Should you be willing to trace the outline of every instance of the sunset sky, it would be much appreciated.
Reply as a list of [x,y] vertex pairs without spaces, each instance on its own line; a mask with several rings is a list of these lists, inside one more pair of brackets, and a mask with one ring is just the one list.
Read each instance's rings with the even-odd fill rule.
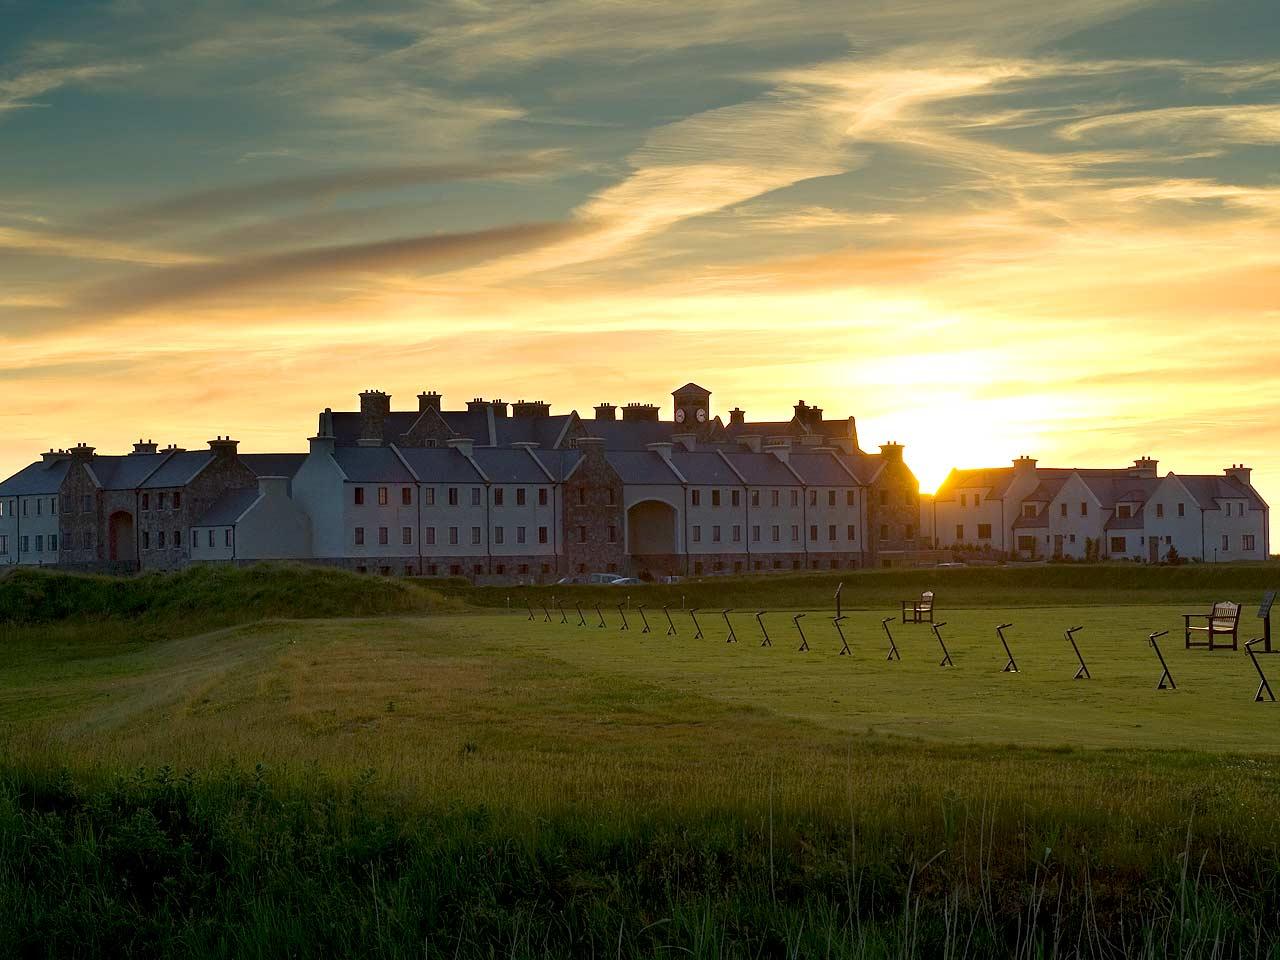
[[1177,472],[1217,472],[1232,461],[1252,464],[1262,496],[1280,501],[1280,21],[1275,0],[1145,3],[1134,0],[736,0],[364,3],[0,0],[0,474],[7,475],[46,448],[84,441],[115,453],[140,437],[190,446],[229,432],[248,450],[303,450],[320,407],[350,408],[359,389],[379,386],[406,408],[420,389],[439,389],[451,407],[475,396],[547,400],[559,411],[644,399],[670,408],[669,390],[692,379],[713,390],[714,414],[740,404],[752,418],[784,417],[798,398],[857,418],[864,447],[898,439],[928,490],[953,466],[999,465],[1024,452],[1052,465],[1122,466],[1147,453]]

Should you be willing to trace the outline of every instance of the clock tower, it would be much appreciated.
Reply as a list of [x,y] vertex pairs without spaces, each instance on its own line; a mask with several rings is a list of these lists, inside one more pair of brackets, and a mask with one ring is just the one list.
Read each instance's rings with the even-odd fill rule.
[[673,391],[674,405],[674,419],[676,424],[689,430],[695,430],[710,421],[710,392],[694,383],[689,383]]

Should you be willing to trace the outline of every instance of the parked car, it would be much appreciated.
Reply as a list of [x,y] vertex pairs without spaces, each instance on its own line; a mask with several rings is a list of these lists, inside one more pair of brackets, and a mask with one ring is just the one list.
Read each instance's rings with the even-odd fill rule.
[[617,586],[635,586],[644,585],[644,581],[638,578],[619,578],[612,581],[610,585]]
[[594,584],[611,584],[623,578],[619,575],[614,573],[591,573],[587,582]]
[[579,575],[580,576],[562,577],[556,581],[556,585],[576,585],[587,584],[589,581],[587,577]]
[[677,584],[684,581],[684,577],[677,575],[669,575],[659,578],[659,583],[666,584]]

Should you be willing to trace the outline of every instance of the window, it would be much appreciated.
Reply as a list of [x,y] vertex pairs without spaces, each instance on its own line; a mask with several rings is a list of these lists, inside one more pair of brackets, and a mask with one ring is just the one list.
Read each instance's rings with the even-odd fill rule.
[[753,525],[751,535],[752,542],[760,542],[761,530],[759,525]]
[[482,529],[478,526],[472,526],[471,541],[472,545],[480,545],[482,541]]
[[587,543],[587,527],[584,525],[579,525],[577,529],[578,531],[578,541],[581,543]]
[[386,527],[379,527],[378,540],[379,545],[387,545],[389,542],[389,529]]
[[837,525],[831,524],[828,528],[828,540],[834,543],[837,539]]
[[962,493],[960,496],[960,507],[967,507],[967,495]]
[[980,524],[977,525],[977,536],[979,540],[990,540],[992,537],[992,524]]
[[[49,550],[52,552],[57,552],[58,548],[58,535],[52,533],[49,537]],[[1252,547],[1248,547],[1245,549],[1252,549]]]
[[790,504],[793,508],[799,506],[800,491],[794,489],[790,491]]
[[406,486],[401,488],[401,502],[402,506],[408,506],[412,505],[413,499],[413,488]]
[[733,542],[738,543],[742,541],[742,529],[741,525],[734,525],[732,529],[732,536]]
[[526,527],[520,525],[517,529],[517,544],[526,544]]
[[617,527],[611,524],[608,528],[608,543],[617,543]]
[[413,529],[409,526],[402,526],[402,545],[411,545],[413,541]]
[[525,488],[516,488],[516,506],[524,506],[526,503],[526,492]]
[[1179,503],[1178,506],[1177,513],[1178,517],[1185,517],[1185,503]]
[[1020,535],[1017,540],[1018,550],[1022,552],[1034,553],[1035,549],[1035,540],[1034,536]]
[[1255,535],[1251,534],[1246,534],[1242,536],[1242,550],[1246,552],[1253,552],[1255,549]]
[[163,510],[167,508],[167,496],[166,492],[162,491],[158,494],[158,509]]
[[700,525],[694,525],[691,530],[692,542],[697,543],[701,542],[701,529]]
[[505,543],[505,532],[503,527],[499,526],[494,528],[494,541],[495,545],[500,545]]
[[690,494],[692,506],[699,506],[701,502],[701,492],[697,489],[693,489]]
[[8,552],[7,535],[0,535],[0,554],[7,554]]
[[[1025,518],[1034,518],[1038,515],[1037,505],[1033,503],[1024,503],[1022,509],[1022,516]],[[1064,516],[1065,514],[1065,504],[1064,506]]]
[[209,529],[207,537],[207,544],[209,548],[215,548],[215,535],[213,529]]
[[711,504],[713,507],[717,507],[721,506],[721,492],[718,488],[711,491]]
[[957,524],[955,527],[955,540],[962,543],[964,539],[964,528],[963,524]]
[[93,548],[93,537],[91,531],[84,531],[82,538],[82,547],[87,550]]
[[1117,506],[1117,518],[1122,519],[1127,519],[1131,518],[1131,505],[1127,504],[1121,504]]
[[28,536],[24,535],[19,537],[19,549],[20,553],[25,553],[29,552],[29,540]]
[[973,500],[973,505],[976,510],[980,505],[980,495],[975,493]]
[[1075,543],[1076,541],[1076,536],[1074,533],[1069,535],[1069,542],[1071,543]]
[[760,505],[760,492],[757,490],[752,490],[750,496],[750,503],[753,508],[758,508]]
[[854,507],[856,503],[855,490],[846,490],[846,506]]
[[495,487],[493,490],[493,502],[494,506],[503,506],[504,502],[504,492],[502,487]]
[[1222,538],[1221,548],[1224,552],[1230,550],[1229,543],[1229,535],[1223,533]]
[[771,505],[777,508],[780,504],[780,490],[771,490]]
[[458,488],[454,487],[449,487],[447,494],[447,501],[449,506],[458,506],[459,502],[459,497]]
[[44,552],[44,535],[35,535],[35,552],[40,553]]
[[1065,518],[1068,514],[1068,506],[1065,502],[1060,505],[1060,516]]
[[721,542],[721,529],[720,525],[713,525],[712,530],[712,542],[717,543]]
[[173,494],[173,507],[175,510],[181,508],[181,492],[175,491]]
[[889,495],[887,490],[881,490],[879,493],[879,501],[880,505],[884,506],[888,504]]
[[1231,517],[1232,509],[1232,503],[1227,501],[1226,506],[1226,515]]
[[435,527],[426,527],[424,531],[425,544],[434,546],[436,542],[436,531]]
[[449,528],[449,545],[459,545],[459,528],[455,526]]
[[846,540],[851,541],[856,540],[856,525],[847,525]]
[[362,487],[358,486],[354,488],[354,499],[353,501],[355,505],[363,505],[365,501],[364,496],[364,488]]
[[141,496],[141,509],[145,511],[150,509],[149,499],[150,500],[149,494],[144,492]]
[[180,530],[174,530],[173,535],[172,542],[174,547],[181,547],[182,539]]
[[478,487],[473,487],[471,491],[471,506],[480,506],[482,503],[482,489]]
[[1161,520],[1164,516],[1164,504],[1156,504],[1156,517]]
[[731,490],[731,506],[735,508],[741,506],[741,491],[737,489]]
[[226,528],[224,531],[224,545],[229,548],[233,546],[233,528]]
[[771,538],[773,542],[780,542],[780,527],[777,525],[773,525],[771,528]]
[[1127,548],[1127,541],[1125,537],[1117,536],[1110,537],[1110,551],[1114,554],[1122,554],[1126,552]]
[[544,544],[548,543],[548,528],[545,526],[540,526],[538,533],[539,543]]
[[157,535],[157,544],[159,548],[163,549],[166,545],[166,539],[164,531],[159,531]]
[[835,490],[828,490],[828,507],[836,507],[836,502],[837,494]]
[[809,542],[816,543],[818,539],[818,525],[809,525]]
[[[880,524],[880,540],[889,540],[889,524]],[[958,530],[962,530],[962,528],[958,528]]]
[[538,502],[539,506],[548,506],[548,501],[549,493],[547,488],[539,488],[538,493]]
[[434,487],[427,487],[422,490],[423,503],[428,506],[434,506],[435,502],[435,491]]
[[93,500],[92,495],[87,494],[82,496],[82,512],[91,512],[93,509]]
[[145,530],[142,533],[142,546],[145,550],[150,548],[150,535],[149,531]]
[[364,544],[364,527],[356,527],[354,530],[354,543],[359,546]]
[[1080,502],[1080,516],[1088,516],[1088,506],[1087,502]]
[[800,538],[800,530],[799,525],[792,525],[791,530],[791,540],[794,542],[799,542]]
[[616,491],[612,488],[608,488],[606,492],[607,494],[607,503],[610,507],[616,505]]

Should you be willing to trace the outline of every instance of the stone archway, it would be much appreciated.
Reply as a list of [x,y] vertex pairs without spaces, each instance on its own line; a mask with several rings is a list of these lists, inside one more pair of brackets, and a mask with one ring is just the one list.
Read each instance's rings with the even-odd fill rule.
[[108,527],[109,560],[116,563],[125,563],[131,566],[136,562],[136,547],[134,518],[129,512],[119,511],[110,515]]
[[680,561],[678,553],[678,514],[673,506],[663,501],[645,500],[632,505],[627,511],[627,549],[636,573],[642,575],[660,575],[678,572]]

